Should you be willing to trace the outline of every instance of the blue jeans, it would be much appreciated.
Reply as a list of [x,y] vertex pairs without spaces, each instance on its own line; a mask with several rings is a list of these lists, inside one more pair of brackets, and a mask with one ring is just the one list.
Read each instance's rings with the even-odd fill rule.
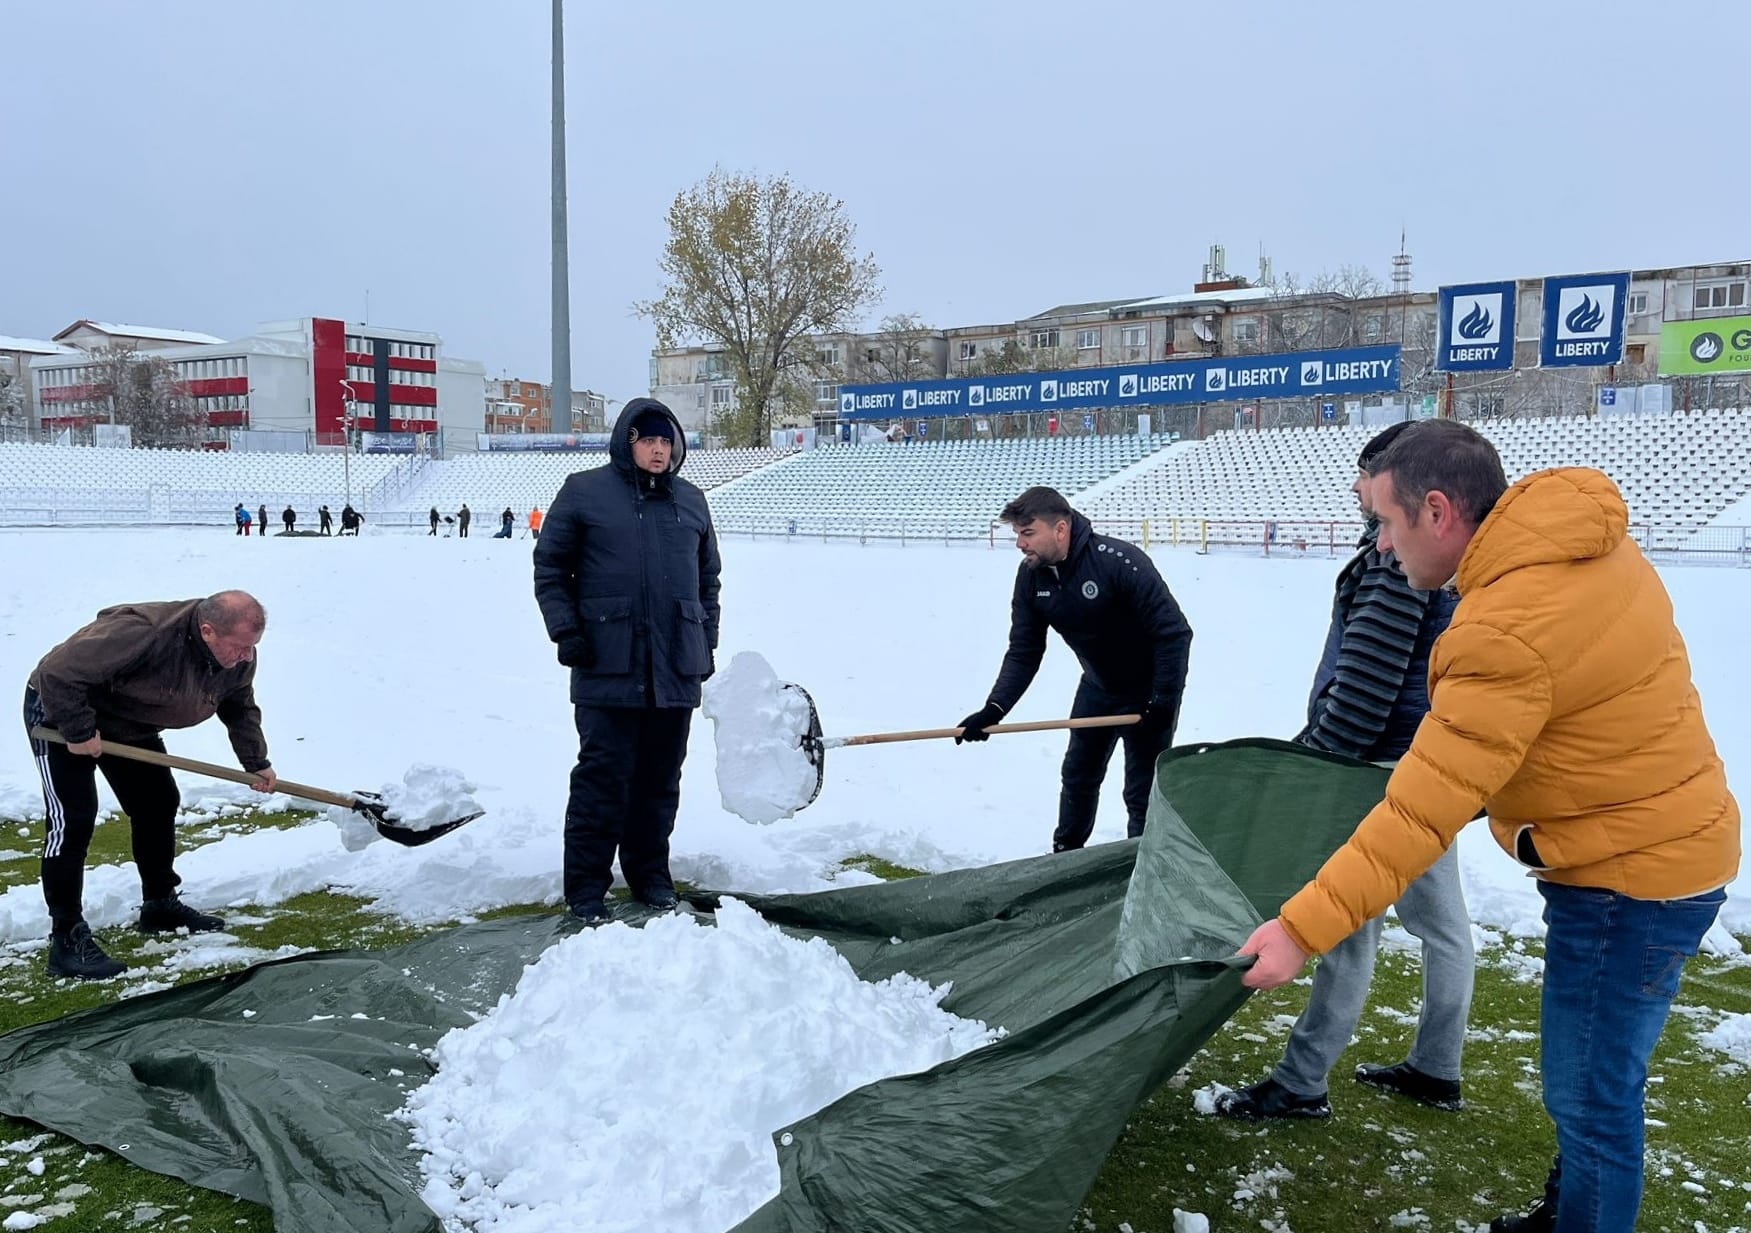
[[1545,1106],[1556,1127],[1558,1152],[1547,1189],[1558,1200],[1555,1233],[1632,1233],[1638,1214],[1644,1178],[1644,1097],[1648,1065],[1669,1013],[1686,959],[1695,955],[1726,897],[1722,889],[1681,900],[1639,900],[1606,890],[1539,882],[1548,934],[1542,1000],[1541,1057]]

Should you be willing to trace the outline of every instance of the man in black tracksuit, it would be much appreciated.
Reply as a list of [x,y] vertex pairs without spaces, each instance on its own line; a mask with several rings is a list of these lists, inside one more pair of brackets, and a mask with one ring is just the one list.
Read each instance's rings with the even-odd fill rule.
[[713,674],[719,623],[720,557],[708,507],[701,490],[678,476],[687,448],[680,423],[663,403],[639,397],[626,403],[610,440],[611,465],[575,473],[566,480],[551,506],[533,551],[535,595],[561,664],[571,668],[570,692],[580,743],[565,820],[564,894],[572,914],[591,924],[612,919],[606,902],[617,848],[621,871],[635,900],[666,910],[677,904],[669,863],[669,841],[678,807],[681,772],[693,710],[701,703],[701,683]]
[[1076,655],[1084,671],[1072,708],[1072,717],[1141,713],[1141,722],[1129,727],[1073,729],[1063,766],[1059,818],[1053,841],[1053,851],[1083,848],[1093,828],[1100,786],[1117,740],[1125,744],[1125,800],[1130,838],[1142,835],[1156,758],[1172,742],[1184,689],[1192,631],[1150,558],[1136,546],[1094,533],[1090,523],[1051,487],[1030,488],[1001,510],[1000,519],[1013,527],[1024,561],[1018,572],[1013,596],[1009,648],[986,705],[962,721],[956,743],[988,740],[986,730],[1013,709],[1035,676],[1044,654],[1047,629],[1056,630]]
[[[266,616],[259,602],[244,592],[226,590],[206,599],[121,605],[101,610],[93,621],[45,654],[28,679],[24,701],[24,722],[42,782],[47,822],[40,874],[52,928],[48,962],[50,975],[97,980],[119,975],[126,966],[105,953],[93,937],[82,910],[84,864],[98,811],[96,774],[103,774],[129,818],[143,901],[137,927],[143,932],[216,931],[225,923],[180,901],[174,863],[178,791],[169,769],[105,752],[106,739],[163,753],[162,730],[192,727],[217,714],[225,726],[242,767],[256,776],[256,788],[270,792],[276,784],[253,691],[256,646],[265,630]],[[38,727],[57,730],[61,742],[36,737]]]

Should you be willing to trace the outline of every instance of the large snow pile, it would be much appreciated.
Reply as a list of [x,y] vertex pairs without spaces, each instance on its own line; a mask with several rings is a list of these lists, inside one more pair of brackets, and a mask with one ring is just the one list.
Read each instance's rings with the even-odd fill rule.
[[683,915],[657,918],[639,930],[618,923],[568,937],[527,968],[516,990],[478,1023],[449,1032],[433,1050],[439,1073],[411,1095],[400,1116],[409,1123],[427,1181],[422,1197],[451,1229],[471,1228],[484,1233],[573,1233],[583,1212],[593,1233],[723,1233],[778,1192],[779,1174],[772,1133],[876,1078],[924,1070],[989,1043],[1002,1034],[939,1008],[949,986],[934,988],[903,973],[877,984],[863,982],[825,941],[789,938],[737,901],[725,899],[713,929]]
[[764,824],[790,817],[809,803],[819,774],[801,745],[809,726],[810,708],[804,693],[781,682],[767,661],[755,652],[736,653],[729,666],[705,684],[702,711],[714,724],[718,784],[724,808],[747,821]]

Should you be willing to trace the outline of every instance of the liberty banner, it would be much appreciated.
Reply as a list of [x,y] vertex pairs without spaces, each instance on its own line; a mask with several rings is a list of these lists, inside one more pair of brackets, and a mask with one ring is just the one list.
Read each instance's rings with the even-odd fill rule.
[[1615,364],[1622,360],[1625,316],[1629,279],[1628,272],[1548,278],[1544,280],[1540,361],[1542,367],[1597,367]]
[[1393,345],[1329,351],[1250,356],[903,383],[840,386],[840,420],[854,420],[946,416],[977,412],[985,414],[1044,412],[1376,393],[1400,388],[1400,347]]
[[1436,369],[1444,371],[1506,370],[1513,368],[1517,290],[1514,281],[1444,286],[1439,291],[1439,325]]

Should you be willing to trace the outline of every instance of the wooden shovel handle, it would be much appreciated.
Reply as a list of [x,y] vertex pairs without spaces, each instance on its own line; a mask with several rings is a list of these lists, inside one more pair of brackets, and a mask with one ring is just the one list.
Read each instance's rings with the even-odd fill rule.
[[[1015,723],[993,725],[982,730],[989,734],[999,734],[1071,729],[1126,726],[1140,722],[1141,715],[1130,714]],[[959,737],[963,729],[958,727],[870,734],[843,738],[828,745],[848,746]]]
[[[103,739],[102,752],[135,761],[189,771],[209,777],[254,787],[260,778],[257,774],[228,767]],[[349,808],[356,806],[355,797],[278,778],[274,790],[292,796],[317,802]],[[67,745],[66,739],[58,731],[39,726],[31,729],[30,735],[39,739]]]

